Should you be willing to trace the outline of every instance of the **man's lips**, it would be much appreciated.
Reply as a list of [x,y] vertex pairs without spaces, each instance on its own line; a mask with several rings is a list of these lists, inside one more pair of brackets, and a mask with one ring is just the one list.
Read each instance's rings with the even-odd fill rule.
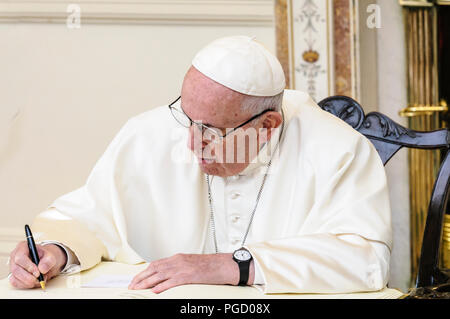
[[202,164],[210,164],[214,163],[214,159],[203,158],[199,158],[199,162]]
[[202,156],[205,155],[201,153],[199,154],[196,152],[194,152],[194,154],[197,160],[200,164],[209,164],[214,163],[216,159],[213,157],[209,158],[205,157]]

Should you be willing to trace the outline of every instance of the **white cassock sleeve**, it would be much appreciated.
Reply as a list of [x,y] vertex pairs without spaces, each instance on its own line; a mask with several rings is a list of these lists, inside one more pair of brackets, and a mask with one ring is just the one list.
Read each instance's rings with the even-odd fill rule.
[[346,152],[328,150],[334,157],[326,156],[327,150],[311,151],[316,160],[315,184],[321,186],[310,192],[315,196],[314,205],[303,222],[298,235],[293,235],[282,238],[252,243],[247,245],[263,274],[265,284],[264,293],[346,293],[379,290],[386,286],[388,280],[391,243],[391,224],[388,189],[384,168],[377,152],[368,139],[362,137],[348,141]]
[[390,252],[387,246],[382,243],[372,242],[355,235],[337,235],[318,234],[306,236],[301,239],[285,239],[252,245],[247,247],[258,262],[263,279],[261,283],[264,293],[348,293],[366,291],[376,291],[385,287],[388,281]]

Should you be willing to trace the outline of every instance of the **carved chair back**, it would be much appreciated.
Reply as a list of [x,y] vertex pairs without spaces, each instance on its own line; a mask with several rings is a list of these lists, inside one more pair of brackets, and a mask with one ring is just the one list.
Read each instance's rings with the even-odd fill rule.
[[332,96],[318,103],[321,108],[341,119],[368,138],[378,151],[384,165],[403,147],[423,149],[444,149],[446,153],[435,182],[429,205],[420,257],[418,274],[416,280],[416,288],[421,287],[436,286],[450,282],[450,270],[439,269],[439,257],[444,215],[448,207],[450,172],[450,131],[446,129],[428,132],[414,131],[400,125],[381,113],[373,112],[366,115],[360,105],[353,99],[343,96]]

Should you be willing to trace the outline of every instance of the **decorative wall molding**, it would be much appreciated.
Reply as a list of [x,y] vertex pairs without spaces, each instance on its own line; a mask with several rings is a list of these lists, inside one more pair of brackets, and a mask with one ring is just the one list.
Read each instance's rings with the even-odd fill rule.
[[316,102],[334,94],[335,88],[334,46],[333,39],[334,27],[333,20],[334,4],[333,0],[275,0],[277,55],[282,65],[286,75],[286,80],[288,88],[307,92]]
[[357,91],[357,81],[356,77],[358,73],[356,69],[358,56],[356,52],[358,34],[356,33],[358,29],[355,25],[355,18],[357,18],[355,7],[358,0],[333,0],[334,8],[334,46],[335,54],[334,58],[335,64],[335,91],[336,95],[342,95],[352,97],[359,101],[361,101]]
[[73,9],[70,5],[79,6],[81,24],[106,24],[157,24],[200,25],[237,25],[274,26],[274,5],[272,0],[157,0],[100,0],[92,1],[80,0],[64,1],[60,0],[48,1],[41,0],[15,1],[0,0],[0,22],[66,23],[66,22]]
[[333,94],[334,90],[334,70],[333,47],[332,41],[333,37],[333,5],[332,0],[304,0],[298,1],[289,0],[288,10],[290,11],[291,42],[293,73],[293,85],[295,89],[299,89],[307,92],[314,100],[318,101]]
[[281,64],[283,68],[285,74],[286,82],[286,87],[289,89],[293,89],[293,81],[291,72],[292,66],[292,50],[290,49],[291,43],[290,39],[291,39],[289,31],[289,24],[291,19],[289,19],[288,2],[289,0],[275,0],[275,18],[276,40],[276,47],[277,57]]

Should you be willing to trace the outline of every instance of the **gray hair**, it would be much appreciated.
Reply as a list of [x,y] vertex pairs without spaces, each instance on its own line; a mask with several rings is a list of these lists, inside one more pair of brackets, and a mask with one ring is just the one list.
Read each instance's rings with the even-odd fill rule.
[[264,111],[268,109],[273,109],[276,111],[280,111],[281,109],[283,99],[284,91],[279,94],[274,96],[263,97],[259,96],[252,96],[248,95],[244,97],[242,101],[241,108],[243,112],[249,112],[255,115]]

